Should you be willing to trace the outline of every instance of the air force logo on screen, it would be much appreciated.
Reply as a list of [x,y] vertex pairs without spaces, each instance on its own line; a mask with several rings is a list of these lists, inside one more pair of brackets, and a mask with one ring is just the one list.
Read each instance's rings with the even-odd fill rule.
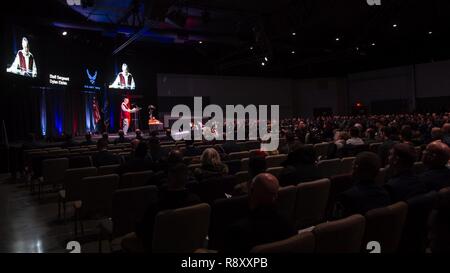
[[86,72],[90,82],[91,82],[92,85],[96,85],[95,84],[97,76],[97,71],[95,71],[94,75],[91,75],[88,69],[86,69]]

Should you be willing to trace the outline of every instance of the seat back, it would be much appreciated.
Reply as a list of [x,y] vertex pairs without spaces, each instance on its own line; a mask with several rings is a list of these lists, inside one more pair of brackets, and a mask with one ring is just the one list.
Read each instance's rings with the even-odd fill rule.
[[154,175],[153,171],[149,170],[150,171],[133,172],[125,173],[121,176],[120,181],[119,188],[142,187],[141,186],[147,185],[149,181]]
[[323,142],[325,143],[320,143],[314,144],[314,148],[317,157],[325,157],[327,155],[329,144],[328,142]]
[[82,217],[89,215],[111,216],[112,201],[113,195],[115,191],[118,187],[119,181],[119,176],[116,174],[111,174],[102,176],[86,177],[82,179],[81,194],[82,208],[81,206]]
[[46,159],[42,161],[42,174],[44,181],[45,184],[55,184],[62,183],[62,181],[65,175],[65,171],[67,170],[69,166],[69,162],[68,158],[56,158],[54,159]]
[[285,167],[271,167],[273,168],[268,168],[267,167],[266,172],[271,174],[278,178],[279,178],[280,175],[284,168]]
[[280,188],[278,192],[278,197],[276,203],[277,203],[277,207],[280,212],[288,217],[290,221],[294,222],[294,214],[296,202],[297,194],[297,187],[290,185],[292,186],[288,186]]
[[335,221],[328,222],[317,225],[313,230],[315,237],[315,253],[357,253],[360,251],[362,239],[364,234],[365,223],[365,219],[362,215],[356,214],[346,218]]
[[250,179],[250,175],[249,175],[248,171],[240,171],[235,174],[235,176],[239,184],[240,183],[245,182],[249,180]]
[[227,165],[229,172],[227,173],[231,174],[234,174],[240,171],[241,171],[241,159],[237,159],[233,160],[229,160],[222,162],[225,163]]
[[106,175],[113,174],[117,173],[117,171],[120,166],[119,164],[116,164],[112,165],[107,165],[98,167],[98,175]]
[[244,171],[248,171],[249,169],[249,158],[244,158],[242,159],[241,160],[241,170]]
[[194,191],[198,194],[202,201],[211,204],[214,200],[224,198],[226,193],[231,195],[234,191],[234,187],[237,185],[238,181],[234,175],[228,175],[226,176],[218,177],[206,179],[201,181],[195,185]]
[[332,159],[328,160],[323,160],[318,162],[318,170],[321,177],[326,177],[328,178],[335,175],[340,174],[341,166],[341,160],[339,159]]
[[346,157],[341,159],[341,169],[339,173],[342,174],[348,174],[353,172],[353,166],[355,159],[355,157]]
[[152,244],[152,251],[156,253],[185,253],[192,252],[196,249],[204,247],[205,241],[208,234],[210,215],[211,207],[207,204],[204,203],[188,207],[171,210],[161,211],[156,215],[155,220]]
[[325,211],[328,199],[330,186],[330,179],[321,179],[316,181],[301,183],[297,186],[297,193],[295,209],[295,223],[297,228],[303,228],[311,226],[324,221]]
[[387,173],[388,169],[386,168],[380,168],[379,172],[375,178],[375,181],[376,185],[382,186],[383,185],[386,183]]
[[126,234],[135,230],[137,224],[142,220],[148,207],[157,202],[157,187],[152,185],[152,186],[137,187],[117,190],[113,195],[112,210],[113,232],[114,236],[120,236]]
[[415,162],[413,166],[413,172],[416,174],[420,174],[426,170],[426,166],[422,163],[424,162]]
[[333,213],[335,203],[339,194],[347,190],[352,187],[353,183],[353,181],[352,174],[340,174],[342,175],[332,176],[330,179],[330,189],[327,204],[326,211],[326,215],[327,219],[331,217]]
[[389,206],[370,210],[365,214],[366,222],[366,227],[363,240],[363,246],[366,246],[367,243],[371,241],[376,241],[380,243],[382,253],[393,253],[397,251],[400,241],[408,209],[408,205],[402,201]]
[[287,239],[266,244],[259,245],[252,248],[251,253],[313,253],[315,248],[315,238],[312,232],[306,231],[308,232],[303,232],[295,235]]
[[408,210],[404,226],[399,250],[402,252],[411,253],[425,253],[427,246],[428,222],[432,209],[437,205],[438,195],[435,191],[431,191],[431,192],[413,197],[407,200]]
[[243,158],[248,158],[249,156],[249,152],[247,151],[242,151],[240,152],[233,152],[229,154],[228,155],[228,160],[234,160],[239,159],[239,160]]
[[65,191],[65,201],[71,201],[80,200],[81,196],[81,186],[82,186],[81,182],[84,177],[97,176],[97,168],[93,167],[87,167],[85,168],[81,168],[67,169],[65,173],[65,179],[64,177],[63,187]]
[[93,166],[91,157],[89,155],[85,155],[83,156],[71,156],[69,159],[69,168],[80,168],[89,167]]
[[248,195],[235,197],[227,198],[215,200],[212,205],[211,220],[211,224],[209,232],[209,248],[216,250],[222,250],[224,245],[224,236],[226,231],[230,224],[232,224],[244,217],[247,216],[249,210],[248,205]]
[[267,156],[265,158],[266,162],[266,166],[267,168],[280,167],[283,162],[287,159],[287,155],[285,154],[281,154],[277,155],[273,155]]

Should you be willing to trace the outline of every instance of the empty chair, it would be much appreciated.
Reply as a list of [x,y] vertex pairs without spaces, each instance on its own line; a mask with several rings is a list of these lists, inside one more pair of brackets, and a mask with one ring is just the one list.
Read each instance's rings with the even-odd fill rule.
[[226,197],[225,193],[232,194],[234,189],[238,182],[234,175],[227,175],[227,176],[211,178],[200,181],[195,187],[194,190],[196,192],[203,202],[209,203],[211,204],[214,200],[219,199]]
[[317,157],[323,157],[327,156],[328,149],[329,143],[327,142],[323,142],[325,143],[320,143],[314,144],[314,148]]
[[273,167],[271,168],[267,168],[266,172],[271,174],[277,177],[278,178],[283,170],[285,168],[283,167]]
[[228,160],[234,160],[238,159],[247,158],[249,157],[249,152],[247,151],[243,151],[241,152],[233,152],[229,154],[228,155]]
[[152,252],[157,253],[185,253],[192,252],[196,249],[204,247],[209,227],[210,213],[211,209],[209,205],[204,203],[188,207],[172,210],[161,211],[156,215],[155,220],[152,244]]
[[110,165],[100,166],[98,169],[98,175],[104,175],[113,174],[117,173],[117,171],[120,166],[119,164],[113,164],[115,165]]
[[355,160],[355,157],[346,157],[341,159],[341,167],[339,175],[340,174],[345,174],[352,173],[353,169],[353,164]]
[[408,205],[402,201],[386,207],[374,209],[367,212],[365,216],[366,220],[366,227],[364,235],[362,248],[363,246],[364,250],[368,242],[373,241],[377,241],[381,246],[381,253],[393,253],[397,251],[400,241],[404,224],[408,209]]
[[327,178],[335,175],[340,174],[341,164],[341,160],[339,159],[331,159],[329,160],[325,160],[319,161],[318,166],[317,164],[319,173],[322,177],[327,177]]
[[149,181],[154,175],[153,171],[149,170],[151,171],[133,172],[125,173],[121,176],[119,186],[119,188],[123,188],[138,187],[147,185]]
[[80,198],[81,200],[74,203],[75,213],[75,234],[77,234],[78,221],[80,221],[82,233],[83,231],[83,222],[82,220],[88,217],[111,216],[112,201],[113,195],[119,184],[119,176],[116,174],[110,174],[110,175],[87,177],[83,178],[81,184]]
[[315,238],[312,232],[307,231],[295,235],[287,239],[266,244],[259,245],[254,247],[251,251],[251,253],[313,253],[315,248]]
[[235,159],[237,160],[229,160],[222,162],[224,163],[228,166],[229,174],[234,174],[240,171],[241,171],[241,160],[239,159]]
[[437,204],[438,196],[435,191],[431,191],[431,192],[413,197],[407,200],[408,210],[404,226],[399,250],[402,252],[411,253],[425,253],[427,246],[428,226],[428,222],[431,212],[436,205]]
[[338,195],[343,192],[349,189],[353,186],[354,180],[353,182],[352,174],[340,174],[342,175],[332,176],[330,179],[330,187],[327,204],[326,211],[326,217],[327,219],[331,217],[332,217],[334,206],[336,202]]
[[69,168],[80,168],[89,167],[93,166],[91,157],[89,155],[85,155],[83,156],[71,156],[69,159]]
[[282,163],[287,159],[287,155],[285,154],[278,154],[280,155],[276,155],[266,156],[265,158],[266,160],[266,164],[267,168],[277,167],[281,166]]
[[361,245],[365,226],[365,219],[362,215],[357,214],[335,221],[326,222],[318,225],[312,230],[315,238],[315,253],[356,253],[360,252]]
[[84,177],[97,176],[97,168],[93,167],[87,167],[85,168],[80,168],[68,169],[65,171],[65,175],[63,183],[63,189],[59,191],[58,206],[58,219],[61,215],[61,207],[63,210],[63,219],[65,219],[66,211],[66,203],[72,201],[76,201],[81,199],[81,182]]
[[235,197],[226,198],[215,200],[212,205],[211,219],[211,223],[209,233],[209,248],[216,250],[223,250],[224,242],[224,236],[227,229],[229,225],[234,223],[247,215],[249,211],[248,206],[248,195]]
[[297,194],[297,187],[293,186],[286,186],[286,187],[279,188],[277,202],[276,200],[278,210],[287,217],[288,217],[290,221],[294,221],[294,214],[296,202]]
[[236,178],[238,183],[240,183],[248,181],[250,179],[250,175],[249,175],[248,171],[239,171],[241,172],[237,172],[235,175]]
[[41,193],[43,185],[61,185],[65,176],[65,172],[68,168],[69,164],[69,160],[66,158],[56,158],[54,159],[47,159],[42,161],[42,179],[38,179],[38,188],[39,198],[41,197]]
[[[134,231],[137,225],[143,218],[148,207],[157,202],[157,193],[158,191],[156,186],[151,185],[151,186],[138,187],[118,190],[114,192],[112,203],[112,213],[111,218],[104,219],[100,223],[101,238],[106,235],[110,243],[110,248],[112,239]],[[101,249],[101,245],[99,245],[100,251]]]
[[322,179],[311,182],[300,183],[297,187],[297,193],[295,209],[295,224],[298,229],[312,226],[323,221],[324,219],[326,207],[327,204],[330,186],[330,179]]

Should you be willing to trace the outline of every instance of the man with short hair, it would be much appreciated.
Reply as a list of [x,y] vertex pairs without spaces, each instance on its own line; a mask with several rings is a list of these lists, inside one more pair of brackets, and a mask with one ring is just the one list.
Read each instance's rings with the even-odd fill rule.
[[118,157],[107,150],[108,145],[107,141],[103,138],[97,141],[97,148],[98,152],[92,156],[93,163],[95,167],[99,167],[101,166],[119,164],[120,162],[119,158]]
[[375,178],[378,174],[381,166],[381,161],[377,154],[370,152],[361,152],[356,157],[353,167],[353,173],[352,175],[355,182],[354,186],[340,194],[337,198],[335,208],[334,217],[341,218],[349,216],[353,214],[364,214],[369,210],[389,205],[391,202],[390,197],[387,191],[376,183]]
[[440,141],[435,141],[427,145],[426,150],[424,151],[422,160],[425,165],[428,169],[419,176],[419,180],[424,183],[426,187],[429,191],[433,190],[438,191],[443,188],[450,186],[450,169],[446,166],[450,158],[450,148],[444,143]]
[[250,185],[249,200],[249,207],[250,211],[248,216],[230,225],[225,234],[225,245],[223,251],[233,253],[243,253],[248,252],[256,245],[268,243],[285,239],[298,233],[293,226],[285,216],[280,214],[276,207],[276,203],[278,195],[279,186],[278,179],[270,173],[261,173],[254,178]]
[[363,145],[365,144],[363,140],[360,137],[360,129],[357,127],[352,127],[350,130],[350,135],[351,137],[346,142],[347,145],[355,145],[353,146]]
[[396,143],[390,151],[389,160],[389,170],[392,176],[385,185],[386,190],[389,192],[393,202],[406,200],[414,196],[425,192],[426,190],[425,186],[413,172],[413,166],[417,156],[414,147],[406,143]]

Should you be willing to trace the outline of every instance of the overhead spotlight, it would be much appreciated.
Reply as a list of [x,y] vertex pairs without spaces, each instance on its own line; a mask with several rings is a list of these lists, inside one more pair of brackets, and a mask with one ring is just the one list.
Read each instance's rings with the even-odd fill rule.
[[292,32],[292,34],[291,32],[292,36],[296,36],[296,32]]
[[63,31],[62,34],[64,36],[65,36],[69,33],[67,31]]
[[428,34],[431,35],[434,33],[431,31],[429,31]]
[[393,28],[397,28],[399,26],[397,24],[393,24],[392,26]]
[[375,46],[377,44],[374,42],[370,44],[372,45],[370,46]]
[[268,61],[268,57],[264,57],[264,59],[267,63]]
[[358,51],[359,51],[359,47],[355,47],[355,50]]
[[197,42],[200,44],[202,44],[204,42],[200,40],[200,41]]
[[255,48],[252,46],[250,46],[250,50],[253,50]]
[[292,49],[291,54],[295,54],[295,50],[293,50]]
[[265,62],[261,62],[261,66],[265,66]]
[[335,38],[336,41],[340,41],[340,38],[338,37]]

